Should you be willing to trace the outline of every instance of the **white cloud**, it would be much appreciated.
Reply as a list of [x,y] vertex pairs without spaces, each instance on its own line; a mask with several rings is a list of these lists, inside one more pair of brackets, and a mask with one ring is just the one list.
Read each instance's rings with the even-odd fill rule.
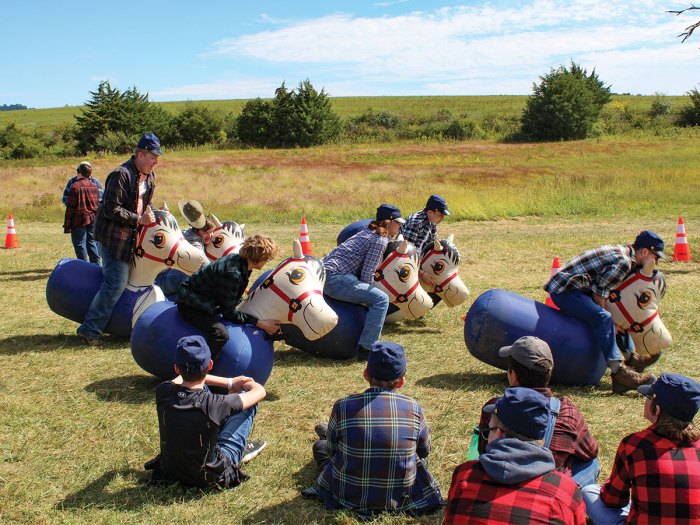
[[208,83],[196,83],[157,90],[150,93],[150,98],[154,100],[180,100],[187,99],[191,100],[206,99],[234,99],[262,97],[271,97],[275,89],[282,83],[277,79],[249,78],[225,80]]

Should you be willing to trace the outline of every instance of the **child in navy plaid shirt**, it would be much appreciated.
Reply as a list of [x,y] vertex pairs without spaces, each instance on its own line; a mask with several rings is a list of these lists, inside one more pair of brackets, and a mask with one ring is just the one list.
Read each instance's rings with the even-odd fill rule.
[[363,376],[371,386],[364,392],[335,401],[328,424],[318,424],[315,429],[320,438],[313,446],[314,458],[321,469],[316,485],[303,491],[303,495],[320,497],[328,509],[347,508],[367,515],[385,511],[405,512],[417,515],[428,512],[443,504],[438,486],[427,468],[426,459],[430,451],[430,439],[428,427],[421,406],[417,401],[396,392],[404,383],[406,360],[403,347],[397,343],[379,341],[372,346]]

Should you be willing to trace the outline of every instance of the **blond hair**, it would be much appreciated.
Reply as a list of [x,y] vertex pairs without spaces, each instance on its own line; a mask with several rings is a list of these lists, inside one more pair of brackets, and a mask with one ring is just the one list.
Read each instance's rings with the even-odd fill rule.
[[253,235],[244,241],[239,252],[240,257],[253,263],[257,263],[273,259],[279,256],[280,252],[280,248],[270,237],[263,235]]

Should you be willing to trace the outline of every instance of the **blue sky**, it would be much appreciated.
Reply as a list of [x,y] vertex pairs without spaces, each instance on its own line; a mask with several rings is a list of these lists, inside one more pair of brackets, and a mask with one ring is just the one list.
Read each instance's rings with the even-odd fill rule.
[[317,89],[324,88],[331,96],[528,94],[540,75],[572,59],[592,70],[617,93],[682,95],[700,83],[700,34],[682,44],[676,35],[700,17],[700,11],[677,17],[665,11],[687,7],[690,2],[649,0],[536,0],[519,2],[489,1],[388,0],[340,2],[300,0],[133,2],[41,1],[27,0],[3,5],[0,36],[3,66],[0,75],[0,104],[18,103],[37,108],[82,104],[102,79],[123,90],[133,85],[156,101],[271,97],[283,80],[292,88],[308,77]]

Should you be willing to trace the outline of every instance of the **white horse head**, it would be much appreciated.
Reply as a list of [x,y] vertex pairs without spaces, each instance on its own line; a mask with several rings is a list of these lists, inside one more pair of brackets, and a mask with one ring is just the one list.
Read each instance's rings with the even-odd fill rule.
[[416,249],[413,245],[404,240],[390,242],[384,254],[383,260],[374,273],[374,284],[388,295],[390,303],[396,306],[398,310],[387,315],[387,322],[393,322],[403,319],[416,319],[421,317],[433,307],[433,301],[421,286],[419,280],[418,261]]
[[658,304],[665,294],[666,288],[666,283],[662,274],[654,268],[654,261],[650,261],[647,265],[631,275],[619,286],[611,292],[608,301],[608,309],[612,315],[615,324],[627,330],[633,340],[636,352],[643,356],[648,355],[655,355],[671,344],[672,338],[658,314]]
[[435,240],[433,245],[426,244],[423,249],[420,263],[420,267],[427,275],[432,276],[434,285],[422,279],[421,283],[424,289],[439,296],[447,306],[452,307],[462,304],[470,294],[467,287],[458,275],[460,256],[459,252],[453,242],[454,235],[450,234],[446,240],[439,241]]
[[212,240],[206,247],[206,255],[212,262],[226,255],[238,253],[245,237],[244,230],[245,224],[241,224],[231,221],[221,223],[219,219],[212,214],[211,217],[215,227],[213,231]]
[[324,300],[323,289],[325,282],[325,270],[320,261],[314,257],[303,255],[300,243],[295,239],[293,243],[293,256],[280,263],[255,290],[250,293],[245,301],[237,308],[241,311],[253,315],[259,319],[276,320],[284,324],[293,324],[299,328],[307,339],[313,341],[323,336],[338,324],[338,316]]

